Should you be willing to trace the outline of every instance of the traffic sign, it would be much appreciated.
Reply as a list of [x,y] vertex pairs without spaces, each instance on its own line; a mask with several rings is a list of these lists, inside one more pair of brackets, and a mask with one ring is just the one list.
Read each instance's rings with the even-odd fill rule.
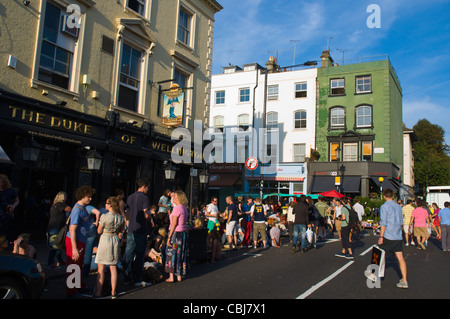
[[246,165],[247,169],[251,170],[255,170],[258,166],[258,160],[254,157],[249,157],[246,161]]

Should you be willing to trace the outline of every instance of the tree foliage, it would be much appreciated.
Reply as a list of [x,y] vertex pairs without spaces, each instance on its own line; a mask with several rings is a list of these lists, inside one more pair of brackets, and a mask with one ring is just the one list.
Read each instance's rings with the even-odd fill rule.
[[413,144],[414,150],[414,167],[415,183],[419,185],[420,190],[425,194],[426,187],[431,186],[450,185],[450,157],[447,155],[449,146],[445,144],[445,131],[440,125],[432,124],[427,119],[421,119],[415,124],[413,128],[418,140]]

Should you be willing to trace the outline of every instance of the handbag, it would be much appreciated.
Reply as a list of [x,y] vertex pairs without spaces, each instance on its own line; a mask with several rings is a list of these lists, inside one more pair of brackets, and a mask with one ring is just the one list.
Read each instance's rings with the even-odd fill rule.
[[306,232],[306,237],[309,243],[312,243],[313,236],[313,232],[309,226]]
[[59,231],[57,234],[51,237],[50,238],[50,242],[54,243],[53,244],[53,247],[57,248],[55,249],[65,250],[65,238],[67,233],[69,229],[70,213],[65,224]]
[[385,265],[385,251],[377,245],[373,245],[371,257],[371,264],[379,265],[378,266],[378,276],[380,277],[384,277]]

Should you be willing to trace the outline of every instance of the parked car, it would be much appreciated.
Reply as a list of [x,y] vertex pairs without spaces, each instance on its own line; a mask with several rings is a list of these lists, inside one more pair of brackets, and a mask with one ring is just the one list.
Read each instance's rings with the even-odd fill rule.
[[40,298],[45,282],[45,275],[41,265],[37,260],[20,255],[7,252],[0,252],[0,299],[35,299]]

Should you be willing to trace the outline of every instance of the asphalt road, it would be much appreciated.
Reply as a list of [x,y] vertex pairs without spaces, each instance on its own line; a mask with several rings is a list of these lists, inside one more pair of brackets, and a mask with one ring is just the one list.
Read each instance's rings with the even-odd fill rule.
[[[236,301],[243,302],[251,300],[269,301],[278,300],[317,299],[450,299],[450,252],[441,252],[439,240],[430,239],[426,250],[419,250],[414,246],[404,247],[404,254],[407,264],[409,289],[400,289],[395,286],[401,276],[395,256],[387,257],[385,276],[380,283],[380,288],[369,288],[363,272],[370,263],[370,248],[378,239],[366,230],[361,239],[353,241],[354,261],[333,256],[341,247],[340,241],[332,239],[313,248],[304,253],[292,252],[287,238],[283,238],[282,248],[254,249],[243,249],[226,251],[222,260],[216,263],[193,263],[187,275],[182,282],[176,283],[161,282],[149,287],[136,289],[122,285],[120,277],[118,291],[122,293],[118,299],[179,300],[178,307],[192,306],[191,301],[195,300]],[[64,298],[65,276],[55,276],[48,281],[47,290],[42,294],[42,299]],[[93,283],[96,276],[91,276],[87,283]]]
[[292,253],[286,237],[282,248],[256,249],[242,249],[226,252],[225,259],[215,264],[207,263],[193,265],[186,279],[179,283],[162,283],[124,295],[120,298],[149,299],[263,299],[303,299],[307,298],[336,299],[356,298],[361,299],[412,299],[417,298],[446,299],[450,298],[450,253],[440,251],[440,242],[430,239],[427,250],[419,250],[414,246],[404,247],[404,254],[407,264],[409,289],[400,289],[395,286],[400,278],[400,271],[395,256],[387,257],[385,276],[381,281],[380,288],[369,288],[363,272],[370,263],[371,252],[370,248],[378,239],[370,233],[365,231],[362,239],[353,241],[355,260],[347,260],[333,255],[341,249],[341,242],[332,240],[309,250],[305,253]]

